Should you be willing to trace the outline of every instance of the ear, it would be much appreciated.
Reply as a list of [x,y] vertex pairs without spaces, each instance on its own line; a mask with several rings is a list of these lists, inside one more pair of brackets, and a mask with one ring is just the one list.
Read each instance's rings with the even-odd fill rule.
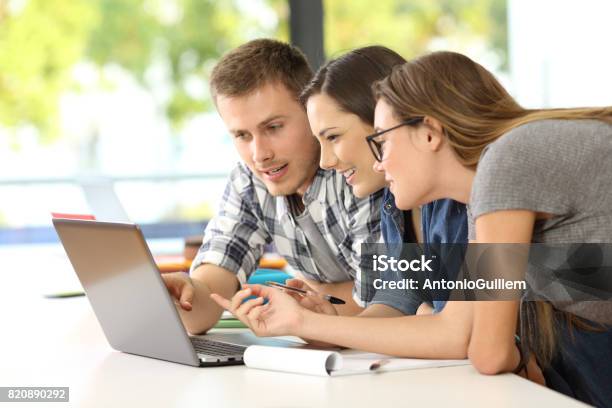
[[439,151],[442,147],[445,142],[444,131],[441,123],[436,119],[429,116],[425,116],[423,121],[424,125],[424,129],[426,132],[426,137],[428,148],[434,151]]

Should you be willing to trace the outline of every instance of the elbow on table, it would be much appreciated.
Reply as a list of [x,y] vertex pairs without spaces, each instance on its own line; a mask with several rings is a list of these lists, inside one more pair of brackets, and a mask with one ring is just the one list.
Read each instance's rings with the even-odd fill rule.
[[482,346],[477,346],[470,344],[468,351],[468,358],[476,370],[480,373],[486,375],[495,375],[510,371],[508,367],[512,357],[512,350],[502,347]]

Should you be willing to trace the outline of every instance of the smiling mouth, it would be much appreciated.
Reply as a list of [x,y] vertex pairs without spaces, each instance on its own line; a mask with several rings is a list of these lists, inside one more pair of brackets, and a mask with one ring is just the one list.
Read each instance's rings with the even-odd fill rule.
[[270,175],[274,175],[278,173],[284,169],[289,164],[286,164],[268,171],[264,171],[265,174]]
[[348,179],[349,178],[354,174],[356,170],[353,168],[342,172],[341,173],[344,177]]

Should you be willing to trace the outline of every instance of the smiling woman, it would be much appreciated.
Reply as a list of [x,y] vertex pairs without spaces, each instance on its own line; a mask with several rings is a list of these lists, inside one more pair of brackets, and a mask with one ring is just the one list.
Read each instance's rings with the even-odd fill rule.
[[[465,55],[448,51],[439,51],[422,56],[403,65],[374,87],[377,99],[376,124],[382,128],[390,128],[410,118],[423,117],[421,122],[389,132],[385,144],[382,167],[392,181],[399,208],[407,208],[443,197],[450,197],[469,204],[470,239],[477,243],[557,244],[606,243],[612,241],[612,195],[608,186],[612,185],[612,107],[548,109],[527,109],[522,107],[488,70]],[[530,293],[544,293],[538,300],[475,302],[468,351],[472,364],[482,373],[524,372],[558,390],[595,406],[609,406],[612,399],[610,385],[612,377],[612,303],[597,299],[563,298],[559,294],[574,287],[561,279],[549,288],[530,282]],[[530,267],[526,270],[532,281],[542,280],[542,269]],[[557,263],[549,263],[555,276],[565,267]]]
[[356,196],[365,197],[385,187],[384,175],[373,169],[374,159],[368,151],[367,145],[364,141],[365,136],[373,132],[374,110],[375,104],[371,90],[371,84],[389,74],[392,67],[406,61],[400,55],[385,47],[379,46],[371,46],[352,51],[328,63],[319,70],[313,80],[302,93],[301,98],[307,109],[308,117],[312,131],[321,145],[321,156],[320,167],[328,169],[333,169],[345,176],[347,183],[351,185]]
[[[395,251],[401,243],[410,243],[418,241],[429,243],[465,243],[467,239],[467,230],[465,206],[451,200],[440,200],[427,204],[420,209],[424,216],[419,219],[419,209],[411,210],[407,206],[403,212],[394,206],[396,199],[386,186],[385,176],[376,160],[375,150],[369,151],[367,139],[377,139],[374,129],[375,102],[371,88],[374,83],[384,78],[406,61],[399,54],[383,46],[370,46],[353,50],[325,64],[302,93],[301,98],[306,107],[311,128],[321,147],[321,167],[334,170],[342,174],[356,196],[365,197],[383,189],[384,197],[381,209],[381,231],[389,251]],[[437,309],[442,309],[444,302],[435,302],[426,294],[418,294],[414,291],[406,290],[402,295],[378,290],[372,303],[390,306],[406,314],[414,314],[421,305],[427,310],[425,303],[429,302]],[[398,276],[386,276],[386,280],[394,280]]]
[[307,104],[307,110],[312,129],[322,147],[320,166],[325,169],[333,169],[343,174],[347,183],[353,187],[354,194],[359,197],[365,197],[384,187],[384,175],[376,172],[372,169],[373,159],[368,153],[367,145],[363,141],[363,136],[373,131],[371,125],[361,120],[358,115],[344,111],[335,100],[326,94],[320,93],[309,98]]

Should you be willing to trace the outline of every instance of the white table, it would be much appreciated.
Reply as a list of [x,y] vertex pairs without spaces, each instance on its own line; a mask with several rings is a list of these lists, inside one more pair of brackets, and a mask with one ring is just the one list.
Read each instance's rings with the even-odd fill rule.
[[[542,407],[546,406],[565,407],[582,406],[579,402],[513,375],[481,376],[470,366],[418,370],[334,378],[324,378],[248,369],[243,366],[197,368],[120,353],[112,350],[106,341],[86,298],[44,299],[39,294],[40,285],[28,282],[40,282],[42,276],[50,271],[32,249],[27,263],[23,264],[23,252],[0,247],[0,259],[3,265],[0,277],[0,317],[2,346],[0,350],[0,386],[70,386],[70,403],[37,403],[32,406],[111,407],[115,406],[154,407],[345,407],[422,406]],[[14,403],[16,407],[30,406],[22,403]],[[11,406],[0,402],[0,407]]]

